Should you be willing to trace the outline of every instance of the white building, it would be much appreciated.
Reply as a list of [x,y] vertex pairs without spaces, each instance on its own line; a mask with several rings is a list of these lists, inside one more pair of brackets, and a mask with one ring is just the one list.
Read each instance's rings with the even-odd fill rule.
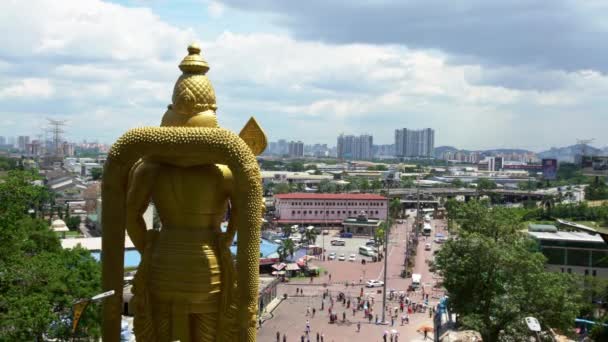
[[584,232],[573,232],[559,231],[553,226],[530,225],[528,233],[533,239],[537,241],[540,250],[547,259],[547,269],[553,271],[565,273],[575,273],[583,275],[596,276],[604,278],[608,278],[608,246],[599,235],[594,235]]

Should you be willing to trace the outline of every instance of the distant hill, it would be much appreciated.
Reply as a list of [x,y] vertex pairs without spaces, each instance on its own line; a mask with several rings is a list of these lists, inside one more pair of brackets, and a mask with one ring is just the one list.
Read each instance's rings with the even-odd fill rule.
[[441,156],[443,153],[448,152],[455,152],[460,150],[452,146],[439,146],[434,149],[434,155],[437,156]]
[[[475,151],[488,155],[492,155],[502,153],[500,154],[519,153],[528,153],[532,151],[521,149],[508,149],[503,148],[499,149],[477,150]],[[460,151],[466,153],[472,152],[472,150],[464,150],[451,146],[441,146],[435,148],[435,156],[439,156],[446,152],[453,152]]]
[[482,152],[489,154],[509,154],[513,153],[522,154],[529,153],[533,153],[533,152],[528,150],[522,149],[507,149],[504,148],[500,149],[495,149],[485,150]]
[[589,145],[578,144],[565,147],[553,147],[549,150],[538,153],[539,158],[554,158],[560,160],[558,161],[574,162],[575,156],[581,154],[581,151],[585,150],[587,155],[603,155],[607,154],[606,148],[602,150]]

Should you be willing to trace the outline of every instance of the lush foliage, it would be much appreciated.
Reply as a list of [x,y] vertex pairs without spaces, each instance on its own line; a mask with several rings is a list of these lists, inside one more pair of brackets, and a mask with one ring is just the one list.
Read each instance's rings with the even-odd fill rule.
[[101,180],[103,172],[103,169],[101,168],[95,168],[91,169],[91,176],[93,180]]
[[466,204],[455,205],[450,203],[450,217],[459,223],[459,238],[448,241],[437,255],[435,265],[444,277],[444,285],[449,295],[451,309],[458,314],[459,322],[466,327],[479,331],[485,341],[499,341],[501,336],[513,334],[521,329],[523,317],[535,316],[543,326],[567,330],[570,327],[579,310],[580,296],[576,281],[569,275],[544,271],[545,257],[536,251],[536,244],[518,231],[522,228],[522,218],[514,211],[503,208],[487,208],[484,203],[474,201]]
[[[0,341],[25,341],[42,340],[48,337],[67,339],[70,335],[71,305],[75,300],[92,296],[100,291],[100,267],[87,250],[80,249],[70,250],[63,250],[57,237],[48,227],[48,222],[28,216],[28,210],[33,209],[40,213],[51,197],[43,186],[31,185],[36,177],[34,173],[25,171],[11,171],[0,185],[0,271],[0,330]],[[92,305],[83,316],[77,334],[81,336],[96,337],[100,335],[99,320],[99,309]]]
[[604,200],[608,199],[608,185],[606,185],[605,181],[599,178],[598,181],[592,183],[586,187],[585,192],[585,196],[587,200]]
[[13,170],[18,168],[18,160],[14,158],[9,158],[2,156],[0,156],[0,171],[4,171]]
[[283,240],[282,240],[280,245],[278,248],[277,252],[279,255],[280,260],[282,261],[286,260],[288,256],[292,256],[292,258],[295,251],[295,244],[292,239],[287,238]]
[[481,178],[476,181],[477,184],[477,188],[480,190],[489,190],[496,189],[497,187],[497,185],[493,180],[485,178]]

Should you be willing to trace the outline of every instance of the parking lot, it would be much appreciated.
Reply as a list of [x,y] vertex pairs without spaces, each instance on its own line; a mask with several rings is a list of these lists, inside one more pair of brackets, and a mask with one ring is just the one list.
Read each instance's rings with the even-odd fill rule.
[[[348,261],[350,254],[355,254],[356,258],[355,262],[361,262],[361,259],[365,259],[367,261],[371,261],[371,257],[364,256],[359,253],[359,246],[365,246],[366,242],[370,240],[371,237],[362,237],[344,238],[340,238],[336,231],[324,236],[320,234],[317,238],[316,244],[323,247],[325,249],[325,253],[326,259],[332,252],[336,253],[336,261],[342,253]],[[331,240],[335,239],[340,239],[345,241],[345,246],[335,246],[331,245]]]

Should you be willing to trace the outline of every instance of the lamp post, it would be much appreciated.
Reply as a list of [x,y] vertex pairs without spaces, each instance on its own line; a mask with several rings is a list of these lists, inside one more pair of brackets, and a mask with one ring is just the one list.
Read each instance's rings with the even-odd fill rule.
[[390,227],[389,218],[390,196],[390,183],[394,175],[389,173],[385,179],[386,193],[387,198],[386,215],[386,221],[384,241],[384,267],[383,294],[382,317],[382,323],[386,323],[386,306],[387,294],[386,296],[387,284],[388,251],[389,233]]

